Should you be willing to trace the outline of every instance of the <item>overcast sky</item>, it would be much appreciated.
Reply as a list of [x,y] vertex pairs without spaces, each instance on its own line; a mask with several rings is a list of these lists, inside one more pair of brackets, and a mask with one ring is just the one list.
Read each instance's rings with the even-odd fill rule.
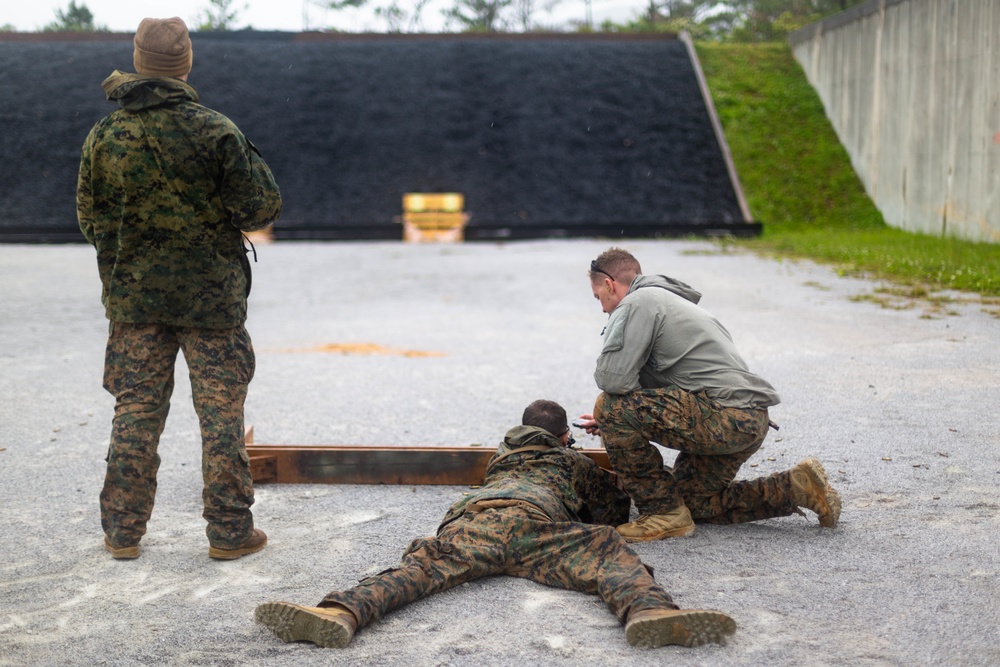
[[[385,31],[386,25],[369,10],[347,10],[336,12],[325,10],[304,0],[246,0],[246,5],[240,0],[235,0],[234,7],[240,10],[237,27],[249,26],[258,30],[300,31],[306,28],[319,29],[330,27],[351,31]],[[77,5],[85,5],[92,12],[96,24],[116,32],[132,32],[142,18],[149,16],[161,18],[179,16],[192,28],[209,4],[208,0],[77,0]],[[10,24],[20,31],[36,31],[56,19],[56,11],[68,8],[70,0],[1,0],[0,25]],[[608,18],[620,23],[635,16],[648,4],[648,0],[591,0],[591,10],[595,27]],[[547,0],[536,0],[535,22],[550,26],[566,25],[571,20],[584,20],[586,16],[586,0],[560,0],[551,13],[541,9]],[[442,10],[453,5],[453,0],[431,0],[422,13],[424,29],[431,32],[445,30]],[[400,0],[400,6],[407,7],[409,0]],[[378,0],[368,0],[369,4],[383,4]]]

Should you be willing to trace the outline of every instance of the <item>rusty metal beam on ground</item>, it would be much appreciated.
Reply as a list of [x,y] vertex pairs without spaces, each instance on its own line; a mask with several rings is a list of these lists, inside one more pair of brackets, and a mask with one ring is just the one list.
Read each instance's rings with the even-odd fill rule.
[[[253,443],[253,429],[249,428],[246,435],[246,446],[255,483],[371,484],[440,485],[478,485],[483,483],[487,463],[496,450],[492,447],[471,446],[455,447],[419,447],[316,445],[311,446],[289,445],[258,445]],[[582,453],[593,459],[603,468],[611,468],[605,449],[580,449]]]

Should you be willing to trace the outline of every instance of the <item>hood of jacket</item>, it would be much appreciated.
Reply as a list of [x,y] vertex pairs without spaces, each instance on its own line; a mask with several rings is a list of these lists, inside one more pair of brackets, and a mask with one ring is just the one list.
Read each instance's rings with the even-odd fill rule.
[[667,290],[695,304],[700,301],[702,294],[688,285],[675,279],[662,275],[638,275],[631,284],[627,294],[630,294],[642,288],[658,288]]
[[546,430],[538,427],[521,425],[510,429],[506,434],[502,443],[498,448],[498,454],[502,454],[528,446],[538,446],[563,447],[562,442],[555,436]]
[[138,111],[159,106],[184,102],[198,102],[198,95],[194,88],[183,81],[175,78],[151,77],[139,74],[127,73],[116,70],[101,83],[108,100],[117,102],[120,107],[129,111]]

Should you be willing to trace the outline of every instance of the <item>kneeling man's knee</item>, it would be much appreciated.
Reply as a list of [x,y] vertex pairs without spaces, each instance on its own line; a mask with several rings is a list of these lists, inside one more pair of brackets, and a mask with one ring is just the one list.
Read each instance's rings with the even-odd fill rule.
[[615,415],[620,413],[624,400],[624,396],[611,394],[603,392],[596,399],[593,415],[595,420],[600,424],[606,423],[609,421],[615,421]]

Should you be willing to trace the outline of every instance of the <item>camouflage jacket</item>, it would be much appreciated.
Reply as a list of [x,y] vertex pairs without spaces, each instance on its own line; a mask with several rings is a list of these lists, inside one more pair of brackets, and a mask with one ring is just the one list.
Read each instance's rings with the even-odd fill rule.
[[87,240],[96,247],[103,302],[109,320],[136,323],[158,323],[214,329],[238,326],[245,321],[250,275],[241,232],[263,229],[280,215],[281,197],[273,176],[255,147],[228,118],[197,103],[197,91],[180,79],[148,77],[116,71],[101,84],[109,97],[121,107],[94,125],[83,146],[78,180],[77,207],[80,228]]
[[[554,521],[578,521],[597,524],[617,525],[629,521],[630,498],[613,484],[610,477],[588,456],[565,446],[549,432],[537,427],[519,426],[508,431],[496,454],[490,460],[484,485],[474,491],[450,508],[438,530],[463,514],[468,503],[500,499],[514,499],[528,501],[541,509]],[[550,449],[505,455],[510,451],[533,445],[548,445]]]

